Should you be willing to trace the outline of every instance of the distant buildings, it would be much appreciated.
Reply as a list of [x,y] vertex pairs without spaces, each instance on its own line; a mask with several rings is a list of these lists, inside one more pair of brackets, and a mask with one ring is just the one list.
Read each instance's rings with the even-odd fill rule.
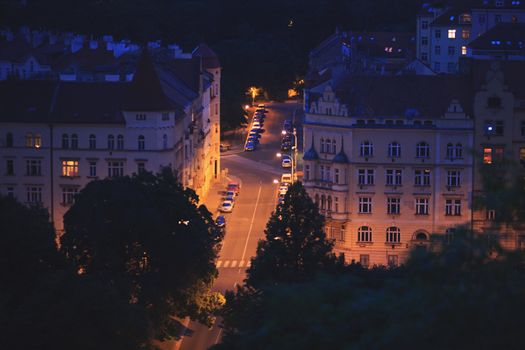
[[159,50],[149,49],[153,54],[143,51],[134,67],[131,81],[125,79],[114,82],[107,79],[94,79],[92,74],[88,82],[53,80],[27,80],[11,79],[0,83],[0,192],[27,203],[41,203],[48,208],[57,229],[63,230],[62,217],[74,200],[74,195],[92,179],[126,175],[143,171],[158,171],[163,167],[172,167],[183,185],[195,189],[198,195],[206,195],[210,185],[220,177],[219,135],[220,131],[220,65],[216,55],[206,45],[201,45],[181,59],[162,54]]
[[[417,19],[416,58],[395,71],[381,70],[351,69],[352,54],[343,55],[348,40],[337,33],[312,51],[310,71],[305,80],[304,105],[304,183],[309,193],[327,219],[327,236],[335,239],[337,251],[345,253],[346,259],[360,262],[365,265],[400,263],[414,247],[423,248],[429,244],[431,235],[438,234],[446,240],[453,239],[454,230],[461,226],[472,228],[478,233],[498,240],[507,248],[525,249],[525,223],[516,222],[512,225],[500,225],[497,220],[505,213],[498,212],[497,204],[478,207],[473,201],[486,193],[482,174],[488,168],[495,170],[502,168],[503,160],[511,161],[515,175],[525,174],[525,65],[524,38],[525,6],[521,1],[457,1],[451,5],[425,6]],[[369,57],[366,62],[378,61]]]

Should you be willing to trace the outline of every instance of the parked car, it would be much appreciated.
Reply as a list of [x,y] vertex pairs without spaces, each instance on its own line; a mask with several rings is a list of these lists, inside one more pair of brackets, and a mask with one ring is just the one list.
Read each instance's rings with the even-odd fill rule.
[[258,103],[257,108],[264,109],[265,109],[265,104],[259,104]]
[[240,183],[236,182],[229,182],[227,186],[227,191],[233,191],[238,195],[240,194],[240,190],[241,188]]
[[216,225],[220,228],[224,228],[226,224],[226,221],[224,216],[223,215],[219,215],[216,219]]
[[291,132],[293,131],[292,122],[290,119],[286,119],[288,120],[285,120],[283,126],[283,130],[288,131],[286,132]]
[[288,156],[283,156],[281,165],[282,165],[283,168],[291,168],[292,166],[292,159]]
[[284,151],[290,151],[291,149],[291,143],[287,142],[282,142],[281,146],[281,150]]
[[285,183],[289,183],[291,184],[293,182],[291,173],[285,173],[283,174],[282,174],[281,178],[281,182]]
[[281,195],[281,193],[278,197],[278,203],[279,205],[284,204],[284,195]]
[[257,137],[253,136],[249,136],[247,140],[249,141],[247,142],[253,142],[255,144],[259,143],[259,139]]
[[224,200],[221,204],[218,211],[227,213],[228,212],[232,212],[234,204],[234,202],[229,200]]
[[220,147],[220,151],[223,152],[227,151],[231,149],[231,146],[230,145],[222,144],[221,142]]
[[252,125],[252,130],[255,129],[259,129],[261,128],[261,124],[259,122],[255,121]]
[[248,141],[245,146],[245,150],[248,151],[253,151],[255,148],[255,143],[252,141]]
[[229,200],[233,202],[235,199],[236,193],[233,191],[227,191],[225,195],[225,200]]
[[288,186],[283,186],[283,185],[279,187],[279,195],[284,195],[286,194],[288,190]]

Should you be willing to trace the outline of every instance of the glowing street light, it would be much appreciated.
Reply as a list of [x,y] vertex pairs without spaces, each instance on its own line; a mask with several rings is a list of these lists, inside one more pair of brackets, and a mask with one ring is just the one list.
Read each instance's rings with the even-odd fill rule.
[[287,131],[286,130],[282,130],[281,134],[284,135],[288,134],[287,133]]
[[249,105],[245,105],[244,107],[247,111],[250,107]]
[[274,184],[279,184],[279,180],[275,179],[273,181]]
[[255,98],[259,95],[260,89],[254,86],[253,86],[248,89],[247,94],[251,96],[252,100],[252,105],[254,104]]
[[280,153],[276,153],[276,156],[279,158],[283,157],[282,156],[282,154]]

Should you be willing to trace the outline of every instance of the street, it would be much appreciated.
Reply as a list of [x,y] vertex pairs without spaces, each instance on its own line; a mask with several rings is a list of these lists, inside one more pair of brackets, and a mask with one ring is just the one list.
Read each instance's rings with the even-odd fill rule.
[[[232,152],[221,156],[222,167],[228,169],[229,177],[240,181],[242,185],[241,192],[237,199],[232,213],[226,214],[226,232],[217,266],[219,275],[212,289],[223,293],[227,290],[233,290],[237,284],[241,284],[245,277],[245,270],[249,266],[251,258],[255,255],[258,241],[264,238],[264,231],[267,221],[276,205],[278,185],[273,183],[273,179],[278,179],[283,172],[280,161],[275,154],[280,151],[281,131],[284,120],[292,118],[295,109],[301,107],[295,103],[281,103],[268,105],[264,126],[265,131],[262,135],[260,143],[254,152]],[[218,325],[221,320],[217,320],[214,326],[210,329],[196,322],[189,322],[188,330],[180,345],[180,349],[189,350],[204,350],[217,343],[220,339],[222,331]],[[218,192],[209,196],[207,203],[209,211],[214,212],[218,203],[213,208],[211,202],[217,201]],[[220,191],[224,189],[215,187],[213,191]],[[301,118],[296,117],[297,124]]]

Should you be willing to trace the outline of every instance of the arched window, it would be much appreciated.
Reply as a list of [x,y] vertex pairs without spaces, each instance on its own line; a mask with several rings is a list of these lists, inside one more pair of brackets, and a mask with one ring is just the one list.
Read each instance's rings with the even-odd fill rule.
[[71,148],[73,149],[77,149],[78,147],[78,138],[77,134],[72,134],[71,137]]
[[124,139],[123,135],[118,135],[117,138],[117,149],[119,150],[123,150],[124,148]]
[[428,237],[426,233],[420,231],[415,234],[415,240],[418,241],[427,241],[428,239]]
[[89,148],[92,149],[96,149],[96,136],[93,134],[92,133],[89,137]]
[[453,159],[454,157],[454,145],[452,143],[448,143],[446,149],[446,158],[449,159]]
[[459,159],[459,158],[463,158],[462,157],[463,148],[461,143],[457,143],[455,147],[455,157]]
[[326,139],[322,138],[320,140],[320,151],[321,153],[325,153],[325,140]]
[[386,233],[386,242],[389,243],[400,243],[400,229],[397,227],[392,226],[392,227],[387,228]]
[[140,150],[144,150],[145,148],[145,137],[142,135],[141,134],[138,138],[138,149]]
[[9,131],[6,135],[6,147],[13,147],[13,134],[10,132]]
[[108,140],[107,138],[108,144],[107,148],[111,150],[115,148],[115,139],[113,135],[108,135]]
[[67,134],[63,134],[62,137],[62,148],[64,149],[68,149],[69,147],[69,136]]
[[327,209],[328,211],[332,211],[332,197],[330,196],[328,196],[327,201]]
[[335,154],[336,152],[336,140],[334,139],[332,139],[332,151],[331,149],[332,154]]
[[360,144],[360,156],[365,157],[369,157],[373,156],[373,144],[369,141],[365,141]]
[[416,157],[421,158],[429,158],[430,156],[430,147],[428,143],[424,142],[421,142],[416,145]]
[[168,147],[168,137],[165,133],[163,136],[163,149],[167,149]]
[[397,158],[401,156],[401,145],[397,142],[393,142],[388,145],[388,156],[391,158]]
[[326,199],[325,195],[321,195],[321,210],[325,210],[326,208]]
[[358,242],[372,242],[372,230],[370,227],[366,226],[362,226],[358,228]]

